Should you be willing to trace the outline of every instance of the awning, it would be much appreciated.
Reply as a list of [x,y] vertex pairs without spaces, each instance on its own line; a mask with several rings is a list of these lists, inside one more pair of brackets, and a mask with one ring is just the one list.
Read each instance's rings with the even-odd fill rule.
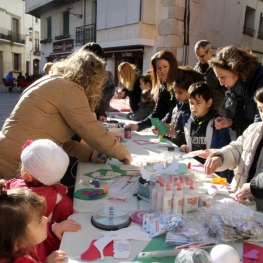
[[51,53],[50,52],[49,57],[53,59],[61,58],[65,58],[71,54],[71,52],[58,52],[56,53]]

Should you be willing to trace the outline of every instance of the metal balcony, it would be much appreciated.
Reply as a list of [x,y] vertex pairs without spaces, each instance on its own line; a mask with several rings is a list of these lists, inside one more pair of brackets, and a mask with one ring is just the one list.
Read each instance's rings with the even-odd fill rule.
[[12,32],[11,30],[3,29],[5,28],[0,28],[0,39],[9,40],[12,44],[13,42],[25,44],[25,35],[20,34],[16,32]]
[[96,42],[96,24],[92,24],[88,25],[79,27],[76,28],[76,46],[78,46],[86,44],[88,42]]

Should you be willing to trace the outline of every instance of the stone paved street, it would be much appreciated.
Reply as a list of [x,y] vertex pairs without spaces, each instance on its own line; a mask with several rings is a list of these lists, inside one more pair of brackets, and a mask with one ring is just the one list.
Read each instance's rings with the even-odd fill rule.
[[1,129],[4,123],[4,122],[9,116],[20,95],[20,93],[18,92],[6,92],[5,87],[3,84],[0,84],[0,127]]

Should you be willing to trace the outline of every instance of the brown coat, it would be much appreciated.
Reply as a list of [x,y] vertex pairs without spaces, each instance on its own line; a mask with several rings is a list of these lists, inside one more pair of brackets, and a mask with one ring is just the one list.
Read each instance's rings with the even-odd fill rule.
[[[128,150],[108,132],[105,129],[102,125],[98,123],[94,114],[90,109],[89,103],[82,87],[73,82],[64,79],[60,77],[53,77],[48,76],[42,78],[37,84],[25,92],[14,108],[9,118],[6,120],[0,133],[0,177],[7,179],[14,178],[19,167],[22,147],[27,140],[33,140],[45,138],[49,139],[62,146],[67,153],[71,156],[75,156],[82,161],[88,161],[93,149],[95,149],[109,156],[122,160],[127,156]],[[76,132],[89,146],[80,143],[75,141],[71,141],[71,136]]]

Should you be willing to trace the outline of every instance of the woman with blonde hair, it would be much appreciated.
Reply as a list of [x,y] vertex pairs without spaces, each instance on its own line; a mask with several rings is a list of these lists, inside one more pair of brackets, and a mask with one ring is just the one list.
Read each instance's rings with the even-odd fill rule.
[[[55,63],[52,67],[50,74],[41,78],[24,91],[14,108],[9,118],[6,120],[0,133],[0,177],[7,179],[14,178],[19,167],[20,157],[22,151],[22,147],[27,140],[49,139],[62,146],[65,151],[71,156],[75,156],[80,160],[87,162],[92,159],[100,162],[98,156],[98,152],[118,159],[126,163],[130,163],[132,158],[128,150],[110,133],[98,122],[94,113],[101,97],[101,87],[105,80],[106,74],[105,61],[97,57],[94,53],[83,50],[78,50],[66,59]],[[71,136],[76,133],[83,139],[85,143],[71,140]]]
[[152,114],[151,114],[144,120],[136,124],[128,125],[133,130],[140,131],[147,128],[151,127],[151,118],[158,118],[163,121],[169,123],[171,122],[172,111],[176,107],[177,101],[175,97],[173,86],[174,82],[180,75],[185,74],[190,74],[195,82],[203,80],[202,76],[197,72],[193,70],[185,69],[180,69],[176,59],[172,52],[165,50],[161,50],[154,55],[151,59],[151,63],[150,70],[152,78],[152,93],[155,98],[157,96],[155,107]]
[[119,81],[124,87],[121,92],[118,93],[117,96],[118,99],[122,99],[126,97],[127,96],[129,97],[130,109],[131,109],[133,113],[139,109],[140,100],[141,96],[140,79],[140,74],[136,69],[135,65],[133,65],[127,62],[122,62],[118,67],[118,75]]
[[263,69],[262,64],[258,62],[258,58],[249,49],[236,47],[231,45],[218,50],[216,56],[212,58],[209,62],[210,67],[212,67],[221,85],[226,87],[228,90],[226,93],[227,99],[225,103],[226,117],[219,117],[215,119],[215,125],[217,129],[230,127],[236,131],[236,137],[240,136],[248,126],[254,122],[254,119],[258,112],[256,104],[253,100],[254,93],[263,86]]

